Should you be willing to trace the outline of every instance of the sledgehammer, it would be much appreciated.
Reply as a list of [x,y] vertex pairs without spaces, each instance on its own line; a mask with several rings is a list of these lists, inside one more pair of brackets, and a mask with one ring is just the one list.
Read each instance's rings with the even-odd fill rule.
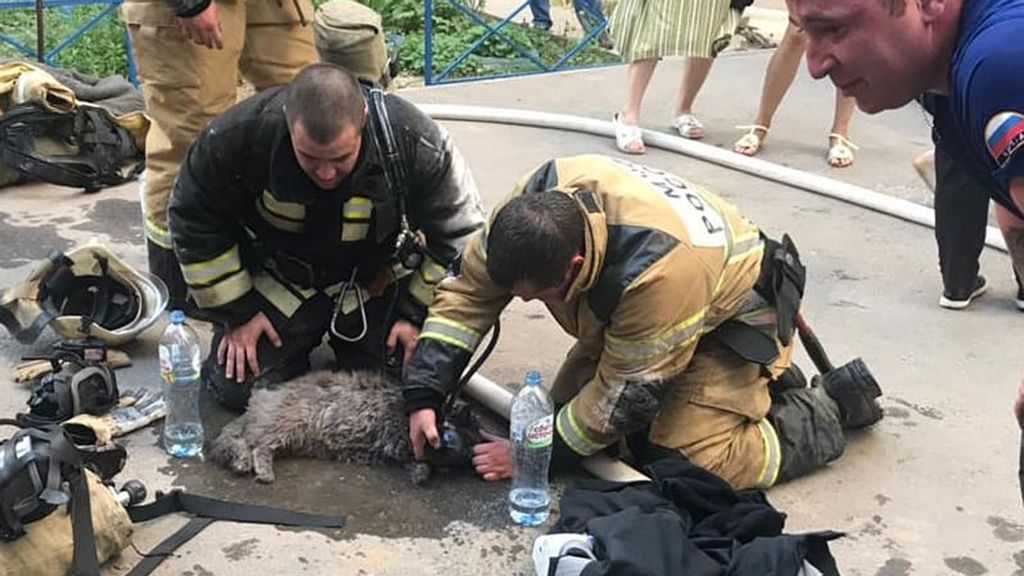
[[812,361],[821,375],[819,384],[839,406],[843,426],[847,428],[859,428],[874,424],[882,418],[883,412],[876,399],[881,395],[881,388],[862,359],[857,358],[837,368],[832,363],[819,340],[799,311],[795,318],[797,329],[804,347]]

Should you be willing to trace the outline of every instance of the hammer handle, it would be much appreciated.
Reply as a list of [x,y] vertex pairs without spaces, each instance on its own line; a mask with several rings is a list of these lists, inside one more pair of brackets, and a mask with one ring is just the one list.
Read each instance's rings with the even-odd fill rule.
[[820,373],[824,374],[835,368],[824,349],[820,341],[799,311],[796,315],[796,324],[802,342],[806,351]]

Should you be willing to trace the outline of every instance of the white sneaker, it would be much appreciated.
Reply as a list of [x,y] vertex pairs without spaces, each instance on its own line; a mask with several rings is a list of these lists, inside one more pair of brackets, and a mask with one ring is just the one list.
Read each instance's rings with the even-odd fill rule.
[[[954,294],[944,291],[939,300],[939,305],[944,308],[957,310],[967,308],[975,298],[979,297],[987,291],[987,281],[985,277],[979,274],[976,278],[975,284],[973,290],[968,294]],[[1016,302],[1019,309],[1024,310],[1024,300],[1021,299],[1022,295],[1019,290]]]

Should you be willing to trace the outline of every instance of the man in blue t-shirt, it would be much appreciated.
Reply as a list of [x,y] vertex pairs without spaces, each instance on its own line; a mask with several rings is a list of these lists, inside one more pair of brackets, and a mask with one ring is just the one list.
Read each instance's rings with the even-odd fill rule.
[[[808,68],[815,78],[829,77],[844,94],[856,98],[859,107],[868,114],[900,107],[926,92],[934,118],[937,144],[997,202],[997,221],[1005,237],[1017,276],[1024,279],[1024,45],[1019,38],[1024,26],[1024,0],[787,0],[791,21],[806,32]],[[1017,305],[1024,310],[1024,292],[1018,291]]]

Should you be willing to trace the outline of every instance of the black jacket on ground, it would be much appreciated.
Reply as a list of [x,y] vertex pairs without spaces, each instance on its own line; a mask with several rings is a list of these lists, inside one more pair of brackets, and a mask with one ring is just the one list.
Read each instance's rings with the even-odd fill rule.
[[561,517],[550,532],[586,532],[595,537],[595,553],[598,559],[583,571],[583,576],[734,576],[797,575],[805,559],[826,576],[839,576],[827,543],[843,534],[829,531],[796,535],[782,535],[786,515],[775,510],[760,491],[736,492],[721,478],[679,457],[669,457],[645,468],[652,482],[620,483],[587,479],[566,490],[561,501]]

